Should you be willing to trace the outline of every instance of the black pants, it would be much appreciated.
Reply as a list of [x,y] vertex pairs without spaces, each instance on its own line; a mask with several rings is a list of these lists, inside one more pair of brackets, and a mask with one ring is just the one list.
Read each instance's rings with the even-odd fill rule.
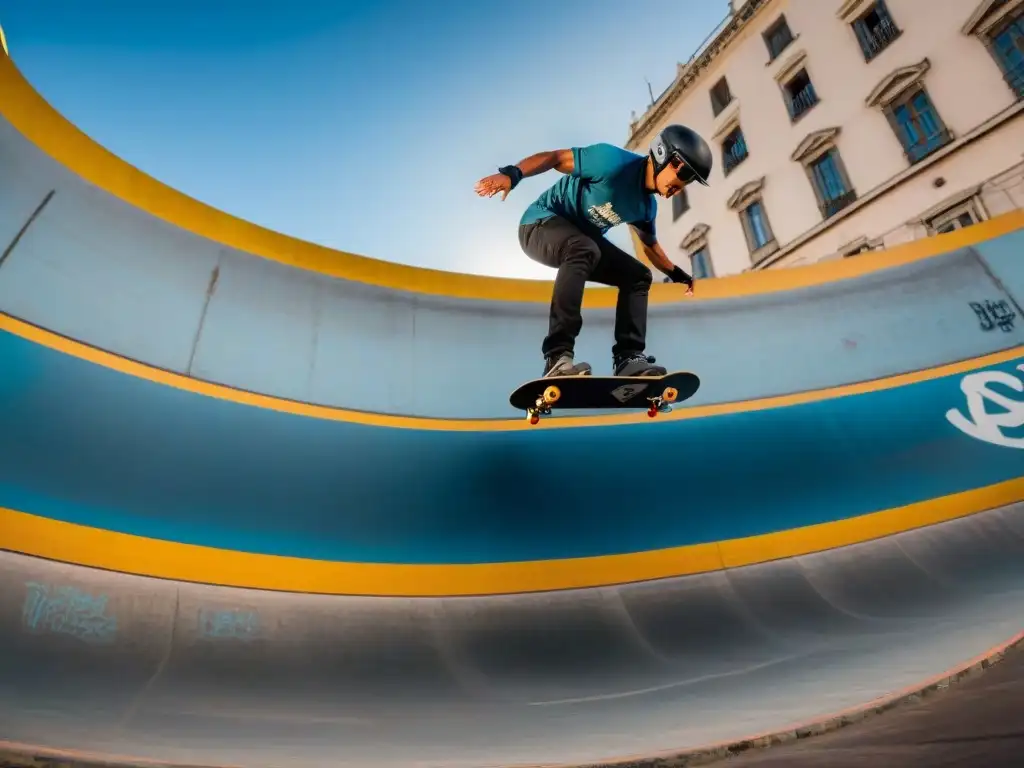
[[555,216],[539,222],[519,226],[520,246],[533,261],[558,269],[550,308],[549,331],[542,345],[542,353],[547,357],[574,350],[575,340],[582,327],[581,307],[587,280],[619,288],[614,331],[615,342],[612,351],[614,357],[645,351],[648,297],[653,275],[648,267],[604,238],[598,230],[588,231],[559,216]]

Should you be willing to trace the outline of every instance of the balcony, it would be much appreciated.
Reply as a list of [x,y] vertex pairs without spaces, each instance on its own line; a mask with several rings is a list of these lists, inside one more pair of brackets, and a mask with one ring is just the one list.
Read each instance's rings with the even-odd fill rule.
[[864,22],[859,22],[857,26],[857,33],[866,61],[870,61],[876,57],[895,40],[900,36],[901,32],[889,18],[883,18],[870,26]]
[[812,83],[807,81],[796,90],[791,92],[787,90],[788,99],[787,104],[788,109],[791,120],[796,121],[805,113],[818,103],[819,101]]
[[723,146],[723,163],[724,173],[727,174],[747,158],[748,154],[746,142],[742,134],[737,134],[731,141]]

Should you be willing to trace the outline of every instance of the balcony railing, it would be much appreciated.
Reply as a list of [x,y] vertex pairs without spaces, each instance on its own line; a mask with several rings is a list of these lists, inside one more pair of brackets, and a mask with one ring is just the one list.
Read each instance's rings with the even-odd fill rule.
[[789,113],[792,120],[796,120],[818,103],[818,98],[812,83],[809,82],[790,97],[788,104]]
[[741,163],[748,155],[747,146],[744,138],[740,136],[724,151],[723,164],[725,173],[729,172]]
[[859,35],[861,44],[866,60],[872,60],[894,41],[902,33],[890,19],[883,19],[873,27],[862,26]]

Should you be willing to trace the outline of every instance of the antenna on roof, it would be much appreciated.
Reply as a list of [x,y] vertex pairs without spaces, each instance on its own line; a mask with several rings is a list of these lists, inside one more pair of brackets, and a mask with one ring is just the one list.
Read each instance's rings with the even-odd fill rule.
[[648,88],[650,100],[650,106],[654,105],[655,100],[652,87],[650,82],[646,77],[644,78]]

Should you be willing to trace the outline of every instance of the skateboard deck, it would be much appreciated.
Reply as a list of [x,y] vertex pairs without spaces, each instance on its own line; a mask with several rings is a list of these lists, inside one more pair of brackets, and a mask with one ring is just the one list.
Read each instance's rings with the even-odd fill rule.
[[549,415],[553,409],[645,409],[652,418],[660,412],[671,410],[671,403],[684,401],[696,393],[700,385],[699,377],[690,372],[678,371],[661,376],[630,377],[608,376],[572,376],[537,379],[522,384],[510,396],[511,406],[527,412],[527,419],[533,424],[537,423],[541,415]]

